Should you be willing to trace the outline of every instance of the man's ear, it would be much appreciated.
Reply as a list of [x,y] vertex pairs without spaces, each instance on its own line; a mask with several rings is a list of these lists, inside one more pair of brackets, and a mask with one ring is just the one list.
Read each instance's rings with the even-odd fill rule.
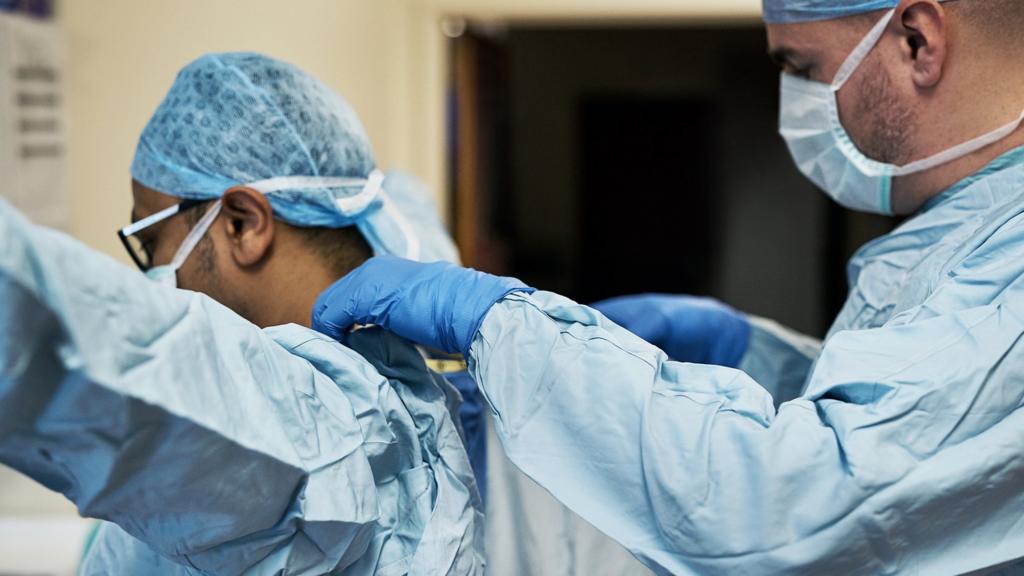
[[226,191],[222,198],[222,210],[221,215],[224,223],[226,236],[232,258],[241,267],[251,267],[260,264],[269,256],[274,237],[274,221],[272,208],[264,195],[252,189],[243,187],[235,187]]
[[948,29],[945,10],[937,0],[903,0],[897,10],[896,18],[901,24],[901,30],[904,36],[903,47],[903,59],[912,64],[912,80],[919,89],[927,89],[935,87],[941,79],[947,53]]

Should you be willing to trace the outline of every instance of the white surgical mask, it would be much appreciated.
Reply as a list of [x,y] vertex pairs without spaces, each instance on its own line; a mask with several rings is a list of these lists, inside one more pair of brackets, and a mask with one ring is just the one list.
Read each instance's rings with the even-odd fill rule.
[[993,131],[931,156],[900,166],[874,160],[859,151],[840,121],[837,93],[858,68],[878,42],[895,14],[893,9],[884,16],[849,55],[830,85],[783,73],[781,79],[780,131],[795,162],[802,173],[840,204],[850,209],[891,215],[891,190],[892,178],[926,171],[968,155],[1012,134],[1024,120],[1024,113],[1012,122]]
[[177,272],[183,265],[196,246],[212,225],[221,210],[221,200],[216,200],[206,213],[192,229],[186,237],[169,264],[153,267],[145,272],[146,276],[156,282],[173,288],[177,287]]

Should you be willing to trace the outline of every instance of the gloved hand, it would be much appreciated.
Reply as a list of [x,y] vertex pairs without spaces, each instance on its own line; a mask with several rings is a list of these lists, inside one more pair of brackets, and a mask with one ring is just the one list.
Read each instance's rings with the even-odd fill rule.
[[467,354],[473,339],[489,309],[506,295],[515,291],[534,292],[517,279],[495,276],[444,262],[425,264],[389,256],[383,256],[371,259],[333,284],[318,297],[313,310],[312,325],[315,330],[340,340],[353,324],[375,324],[415,342],[453,353]]
[[714,299],[680,295],[647,294],[614,298],[591,305],[611,320],[664,351],[671,358],[678,361],[734,367],[738,366],[747,349],[751,330],[749,321],[741,314]]

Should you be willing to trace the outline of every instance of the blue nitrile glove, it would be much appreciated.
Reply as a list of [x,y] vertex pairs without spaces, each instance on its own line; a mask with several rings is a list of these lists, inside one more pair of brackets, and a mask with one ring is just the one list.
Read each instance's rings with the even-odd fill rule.
[[645,294],[614,298],[591,305],[611,320],[661,349],[671,358],[678,361],[734,367],[738,366],[747,349],[751,328],[746,317],[714,299],[681,295]]
[[382,256],[371,259],[333,284],[319,296],[314,306],[312,321],[315,330],[340,340],[353,324],[375,324],[410,340],[448,352],[466,354],[486,314],[495,303],[514,291],[534,292],[517,279],[495,276],[445,262],[421,263],[390,256]]

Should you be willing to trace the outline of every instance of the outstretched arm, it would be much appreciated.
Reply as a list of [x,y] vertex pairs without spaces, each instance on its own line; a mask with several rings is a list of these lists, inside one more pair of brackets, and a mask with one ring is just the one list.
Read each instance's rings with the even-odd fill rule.
[[0,199],[0,460],[73,500],[82,515],[111,520],[170,559],[208,573],[239,573],[255,567],[302,566],[295,573],[321,573],[355,561],[373,536],[378,507],[372,472],[361,447],[363,436],[348,400],[335,383],[272,341],[262,331],[204,296],[165,288],[62,235],[33,226]]
[[513,462],[570,508],[627,547],[652,568],[672,574],[879,573],[961,573],[1018,557],[1024,546],[1019,510],[1024,509],[1024,460],[1020,456],[1024,418],[1024,395],[1019,368],[1024,360],[1024,272],[1011,282],[991,282],[985,254],[958,269],[955,279],[926,304],[882,328],[835,333],[822,350],[803,395],[776,408],[765,388],[735,368],[670,362],[662,352],[590,309],[551,293],[518,291],[519,283],[448,265],[425,265],[390,259],[372,259],[322,295],[313,320],[326,330],[358,323],[378,323],[435,346],[467,352],[472,374],[490,404],[503,445]]

